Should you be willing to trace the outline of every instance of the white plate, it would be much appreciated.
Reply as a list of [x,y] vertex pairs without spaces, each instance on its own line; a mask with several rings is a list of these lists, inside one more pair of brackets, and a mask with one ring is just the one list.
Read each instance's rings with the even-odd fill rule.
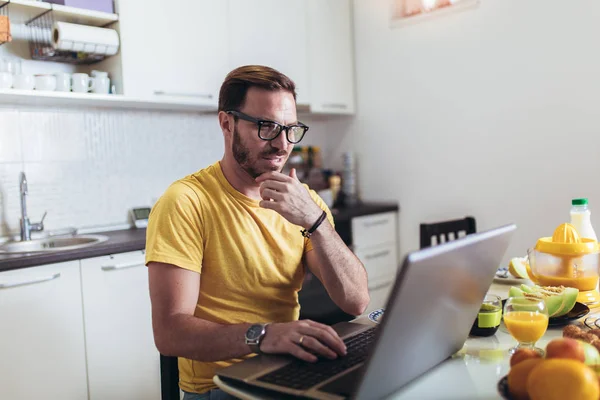
[[528,279],[520,278],[513,277],[512,275],[510,275],[506,278],[498,276],[495,276],[493,282],[496,283],[502,284],[519,285],[523,284],[530,285],[533,283]]

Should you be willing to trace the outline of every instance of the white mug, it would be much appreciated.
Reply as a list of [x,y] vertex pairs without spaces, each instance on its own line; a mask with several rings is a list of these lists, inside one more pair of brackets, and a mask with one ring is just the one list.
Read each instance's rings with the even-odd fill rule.
[[60,72],[55,74],[56,80],[56,89],[57,91],[66,92],[70,92],[71,90],[71,74],[67,73]]
[[13,81],[13,75],[7,72],[0,72],[0,89],[7,89],[12,87]]
[[56,89],[57,83],[56,77],[54,75],[40,74],[35,76],[35,89],[41,91],[53,91]]
[[73,92],[86,93],[93,89],[94,85],[94,80],[84,73],[76,73],[72,75],[72,88]]
[[102,71],[92,70],[91,74],[93,78],[94,83],[92,92],[100,94],[108,94],[110,90],[110,80],[107,72]]
[[23,90],[33,90],[35,87],[35,80],[33,75],[29,74],[18,74],[13,76],[13,88]]

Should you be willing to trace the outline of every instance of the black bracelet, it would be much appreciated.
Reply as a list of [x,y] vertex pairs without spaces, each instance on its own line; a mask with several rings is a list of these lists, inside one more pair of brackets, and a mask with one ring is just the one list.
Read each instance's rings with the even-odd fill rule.
[[317,229],[327,216],[327,215],[326,211],[323,211],[319,218],[317,220],[311,228],[307,230],[305,229],[301,230],[302,236],[309,238],[313,232]]

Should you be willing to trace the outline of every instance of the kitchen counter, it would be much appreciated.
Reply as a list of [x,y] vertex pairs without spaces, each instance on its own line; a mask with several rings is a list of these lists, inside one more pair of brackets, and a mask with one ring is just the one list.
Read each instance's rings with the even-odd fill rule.
[[[0,272],[10,270],[88,258],[145,249],[146,229],[129,229],[97,233],[109,237],[107,241],[88,247],[74,250],[58,251],[41,253],[17,254],[0,254]],[[369,202],[350,207],[333,208],[332,211],[338,232],[342,238],[348,236],[350,220],[355,217],[399,210],[398,203],[381,203]]]
[[105,232],[99,232],[98,235],[108,236],[108,240],[89,247],[72,250],[47,252],[42,253],[16,254],[0,254],[0,272],[10,270],[42,265],[69,261],[126,252],[145,249],[146,233],[146,229],[130,229]]

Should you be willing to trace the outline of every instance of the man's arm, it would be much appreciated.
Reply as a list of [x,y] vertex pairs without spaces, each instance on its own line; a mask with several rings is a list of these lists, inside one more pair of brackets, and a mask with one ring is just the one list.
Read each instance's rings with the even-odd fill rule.
[[[200,361],[215,361],[241,357],[251,353],[250,347],[245,344],[245,335],[250,323],[226,325],[210,322],[194,316],[200,289],[200,277],[198,273],[165,263],[149,262],[148,267],[154,338],[157,349],[164,355],[184,357]],[[316,361],[316,357],[310,351],[332,359],[345,353],[345,346],[339,337],[330,327],[311,321],[295,321],[287,323],[275,323],[268,326],[267,331],[259,349],[266,353],[280,354],[287,353],[307,361]]]
[[[305,260],[309,269],[320,279],[332,299],[342,310],[352,315],[359,315],[368,307],[369,299],[366,270],[360,261],[344,243],[327,219],[312,233],[311,240],[314,249],[306,253]],[[295,169],[291,169],[290,177],[278,172],[270,172],[263,174],[255,180],[261,184],[261,195],[263,199],[260,203],[261,207],[272,209],[280,214],[289,221],[308,230],[317,220],[323,211],[313,200],[309,193],[297,178]]]

